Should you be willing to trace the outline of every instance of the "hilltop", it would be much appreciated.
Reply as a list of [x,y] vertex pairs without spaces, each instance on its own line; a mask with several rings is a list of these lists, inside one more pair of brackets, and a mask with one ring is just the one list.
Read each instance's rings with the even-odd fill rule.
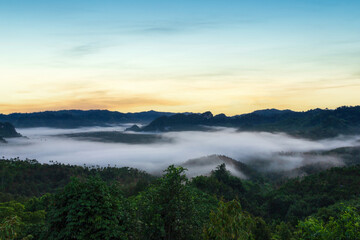
[[114,111],[102,110],[91,110],[87,111],[77,110],[48,111],[44,112],[28,113],[14,113],[6,115],[0,113],[0,121],[8,122],[18,128],[37,127],[70,128],[75,128],[89,126],[108,126],[120,124],[131,123],[136,124],[126,130],[140,132],[198,131],[212,131],[216,127],[230,127],[238,129],[238,131],[252,131],[283,132],[295,136],[316,139],[335,137],[339,135],[348,135],[360,133],[360,106],[348,107],[344,106],[333,110],[327,109],[316,109],[300,112],[289,110],[282,110],[272,109],[258,110],[250,113],[232,116],[227,116],[223,114],[214,115],[210,112],[198,113],[178,113],[150,111],[135,113],[123,113]]
[[12,123],[16,128],[42,127],[65,128],[72,128],[92,126],[106,126],[127,123],[139,123],[141,124],[148,123],[161,116],[168,116],[173,115],[173,113],[152,111],[133,113],[123,113],[115,111],[101,110],[90,110],[86,111],[80,110],[62,110],[60,111],[51,111],[28,113],[14,113],[6,115],[4,114],[0,114],[0,121]]
[[279,132],[284,132],[290,135],[316,139],[335,137],[341,134],[354,134],[360,132],[360,106],[348,107],[343,106],[334,110],[324,109],[317,109],[301,112],[297,112],[289,110],[282,111],[274,109],[261,110],[246,114],[229,117],[224,114],[214,115],[210,112],[206,112],[202,114],[177,114],[169,116],[163,116],[156,119],[147,125],[141,128],[140,131],[180,131],[203,130],[209,130],[213,127],[231,127],[236,128],[240,131],[256,131]]
[[2,138],[6,138],[19,137],[21,136],[16,130],[14,126],[10,123],[6,122],[4,123],[0,122],[0,142],[2,141],[6,141]]

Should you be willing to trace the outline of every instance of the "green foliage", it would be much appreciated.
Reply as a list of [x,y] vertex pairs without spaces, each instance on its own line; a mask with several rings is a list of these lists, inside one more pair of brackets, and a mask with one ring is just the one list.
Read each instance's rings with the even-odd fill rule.
[[36,224],[43,223],[43,222],[45,218],[45,210],[27,211],[27,210],[23,204],[13,201],[10,202],[0,203],[0,218],[4,218],[14,216],[18,216],[23,223],[28,224]]
[[199,176],[192,179],[191,185],[208,194],[217,196],[219,199],[222,198],[227,201],[238,199],[241,203],[243,208],[257,215],[261,215],[262,209],[259,208],[263,200],[263,196],[269,190],[260,187],[259,184],[253,182],[242,180],[234,176],[232,176],[228,170],[226,170],[225,164],[220,164],[216,170],[212,171],[211,176]]
[[47,216],[48,231],[45,239],[77,239],[81,240],[102,239],[106,240],[113,239],[126,239],[126,231],[129,224],[127,204],[117,186],[113,185],[109,186],[101,179],[92,177],[88,179],[82,180],[74,178],[63,190],[55,195]]
[[185,169],[181,167],[169,166],[162,178],[158,179],[156,183],[151,186],[145,191],[139,194],[135,199],[136,208],[136,213],[139,219],[138,230],[141,239],[197,239],[201,232],[201,228],[203,221],[207,219],[204,215],[207,215],[214,204],[214,199],[207,195],[199,192],[188,185],[188,181],[184,173]]
[[28,211],[23,204],[13,201],[9,201],[11,202],[0,203],[0,218],[2,221],[0,219],[0,236],[5,239],[11,239],[28,237],[33,236],[37,236],[36,229],[41,229],[44,224],[45,216],[45,210]]
[[10,216],[3,218],[3,219],[0,223],[0,240],[12,240],[17,238],[21,229],[21,221],[19,217],[17,216]]
[[255,226],[252,230],[253,235],[255,240],[270,240],[271,238],[271,230],[267,224],[262,218],[258,217],[257,217],[253,219],[255,220]]
[[217,197],[227,199],[225,200],[230,200],[238,197],[244,192],[244,188],[240,179],[231,175],[229,171],[226,170],[225,164],[222,164],[217,167],[217,169],[213,171],[210,177],[202,176],[194,177],[191,184],[201,190],[210,194],[215,194]]
[[[0,202],[18,199],[18,195],[29,197],[39,197],[47,193],[54,193],[58,189],[63,187],[70,182],[71,177],[80,177],[85,178],[98,175],[105,181],[109,183],[115,181],[120,184],[124,192],[128,195],[135,194],[153,181],[154,177],[142,171],[135,169],[125,167],[121,168],[111,167],[105,167],[103,168],[94,166],[90,167],[86,166],[83,167],[79,166],[66,165],[57,163],[49,164],[41,164],[34,160],[26,159],[24,162],[16,158],[11,160],[0,159],[0,190],[3,194],[0,194]],[[142,186],[137,186],[140,181]]]
[[327,207],[321,208],[316,213],[312,215],[314,217],[322,220],[325,222],[329,221],[329,220],[331,217],[340,215],[344,210],[345,207],[348,206],[352,208],[358,212],[360,212],[360,197],[347,201],[344,201],[338,202],[335,204]]
[[[139,170],[127,168],[93,168],[55,164],[51,165],[41,164],[34,160],[21,161],[17,159],[0,160],[0,239],[161,239],[230,239],[279,240],[302,239],[358,239],[359,225],[360,197],[360,165],[349,167],[335,168],[305,177],[288,180],[281,185],[275,185],[262,179],[258,181],[253,179],[243,180],[233,176],[226,170],[225,165],[221,165],[208,176],[195,177],[190,181],[186,177],[184,168],[172,166],[165,170],[163,176],[157,179]],[[72,175],[77,177],[70,181]],[[225,199],[219,202],[219,198]]]
[[33,197],[29,199],[25,202],[25,209],[28,211],[47,210],[50,204],[52,197],[52,195],[48,193],[38,198],[37,197]]
[[360,228],[360,214],[354,207],[349,206],[344,208],[342,212],[338,215],[334,217],[330,217],[329,221],[325,222],[322,220],[314,217],[310,217],[303,221],[299,222],[298,229],[296,233],[299,239],[310,240],[314,239],[323,240],[355,240],[360,239],[360,234],[359,236]]
[[291,223],[296,224],[298,220],[303,219],[308,216],[317,212],[321,208],[329,206],[337,202],[342,201],[349,200],[360,195],[360,174],[360,165],[351,167],[335,168],[305,177],[301,179],[298,178],[289,180],[282,186],[278,189],[268,194],[265,204],[268,218],[290,221]]
[[211,212],[210,216],[210,220],[209,225],[205,227],[203,235],[203,239],[220,240],[228,240],[232,239],[241,240],[250,240],[255,239],[254,235],[252,231],[256,228],[256,223],[252,217],[247,213],[242,211],[240,203],[235,200],[226,203],[222,201],[219,202],[219,206],[217,210]]
[[273,240],[289,240],[294,239],[293,236],[293,231],[294,231],[292,227],[289,223],[281,222],[280,224],[276,225],[274,233],[272,237]]

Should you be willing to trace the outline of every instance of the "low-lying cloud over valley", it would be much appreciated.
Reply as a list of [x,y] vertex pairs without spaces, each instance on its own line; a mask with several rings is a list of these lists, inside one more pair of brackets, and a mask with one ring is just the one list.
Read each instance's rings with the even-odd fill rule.
[[66,164],[83,165],[116,166],[120,167],[125,166],[138,168],[153,173],[158,173],[171,164],[180,164],[189,160],[211,155],[224,155],[247,164],[257,163],[253,165],[264,171],[288,171],[312,163],[320,162],[341,165],[342,159],[327,156],[303,154],[312,151],[320,151],[329,150],[341,147],[350,147],[360,145],[360,136],[342,137],[317,141],[296,138],[280,133],[252,132],[238,132],[234,129],[228,128],[220,128],[210,132],[195,132],[191,131],[185,132],[156,133],[172,141],[141,144],[131,144],[93,141],[89,139],[82,139],[67,137],[63,134],[105,131],[122,131],[130,125],[123,125],[109,128],[100,127],[73,129],[31,128],[18,130],[25,138],[9,138],[7,144],[0,144],[0,157],[26,159],[24,158],[36,159],[42,163],[49,163],[49,161],[55,161]]

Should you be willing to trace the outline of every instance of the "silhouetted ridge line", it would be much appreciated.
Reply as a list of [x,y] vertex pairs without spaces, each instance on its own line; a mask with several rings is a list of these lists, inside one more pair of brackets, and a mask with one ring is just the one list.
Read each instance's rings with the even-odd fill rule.
[[209,130],[213,127],[231,127],[236,128],[240,131],[255,131],[284,132],[296,136],[318,139],[322,138],[335,137],[341,134],[351,134],[360,133],[360,106],[350,107],[343,106],[334,110],[322,109],[316,109],[303,112],[296,112],[289,110],[281,110],[271,109],[256,111],[252,113],[228,117],[223,114],[213,116],[210,111],[202,114],[177,114],[169,116],[163,116],[156,119],[146,126],[142,127],[140,131],[178,131],[201,130]]
[[14,113],[6,115],[0,113],[0,121],[8,122],[12,123],[16,127],[20,128],[33,127],[44,127],[67,128],[71,128],[91,126],[106,126],[127,123],[137,123],[146,124],[161,116],[168,116],[173,115],[173,113],[152,111],[133,113],[123,113],[114,111],[102,110],[90,110],[86,111],[80,110],[62,110],[58,111],[50,111],[30,113]]

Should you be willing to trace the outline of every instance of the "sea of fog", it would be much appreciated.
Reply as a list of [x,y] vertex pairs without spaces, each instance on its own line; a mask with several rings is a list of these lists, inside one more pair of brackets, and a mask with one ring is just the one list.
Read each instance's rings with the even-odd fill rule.
[[[104,143],[85,140],[72,139],[57,135],[73,133],[104,131],[123,131],[128,125],[111,127],[95,127],[71,129],[37,128],[17,129],[25,138],[15,138],[7,139],[8,144],[0,144],[0,157],[8,158],[35,159],[42,163],[49,163],[49,161],[56,161],[61,163],[77,165],[122,166],[134,167],[154,173],[163,169],[172,164],[180,164],[190,159],[199,158],[213,154],[224,155],[246,163],[255,159],[260,159],[264,161],[274,161],[270,168],[278,168],[284,170],[288,170],[298,167],[307,162],[301,154],[283,154],[287,153],[299,153],[320,150],[328,150],[341,147],[354,146],[360,145],[359,141],[360,136],[334,138],[316,141],[296,138],[280,133],[276,134],[263,132],[238,132],[234,129],[228,128],[220,128],[210,132],[197,132],[193,131],[161,133],[166,137],[174,140],[168,143],[140,144]],[[315,157],[312,161],[337,161],[337,160],[319,157]]]

